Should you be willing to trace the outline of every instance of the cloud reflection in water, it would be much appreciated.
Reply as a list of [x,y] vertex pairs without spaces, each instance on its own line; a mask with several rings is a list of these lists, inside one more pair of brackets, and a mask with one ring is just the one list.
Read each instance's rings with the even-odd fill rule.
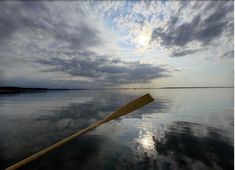
[[[107,123],[51,153],[30,165],[27,169],[55,169],[59,170],[88,169],[108,170],[113,169],[119,170],[126,169],[163,169],[181,169],[232,169],[233,165],[233,139],[230,128],[234,126],[231,122],[233,115],[230,108],[228,94],[231,94],[229,90],[224,91],[212,90],[153,90],[150,92],[157,100],[146,107],[129,114],[123,118]],[[0,118],[0,133],[1,137],[0,144],[0,169],[3,169],[12,163],[20,160],[31,153],[39,150],[86,126],[112,112],[122,105],[129,101],[146,93],[146,91],[136,90],[126,90],[121,92],[115,91],[82,91],[50,92],[38,94],[25,94],[6,97],[1,98],[2,105]],[[212,100],[207,96],[212,96],[214,100]],[[225,113],[223,109],[228,110]]]

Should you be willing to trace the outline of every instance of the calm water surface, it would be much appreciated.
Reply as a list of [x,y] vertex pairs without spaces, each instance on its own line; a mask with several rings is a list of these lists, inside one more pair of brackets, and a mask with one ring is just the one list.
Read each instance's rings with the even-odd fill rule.
[[115,170],[116,169],[138,169],[142,170],[151,169],[167,170],[174,169],[199,169],[228,170],[233,169],[234,163],[234,157],[233,130],[234,126],[233,103],[233,88],[229,89],[179,89],[135,90],[121,90],[65,91],[52,91],[40,93],[5,95],[0,95],[0,169],[3,169],[73,133],[106,116],[124,104],[146,93],[150,93],[156,100],[150,104],[117,120],[107,123],[59,148],[28,165],[23,168],[33,170],[41,169],[45,170],[50,169],[70,170],[77,169],[84,169],[88,170],[99,169]]

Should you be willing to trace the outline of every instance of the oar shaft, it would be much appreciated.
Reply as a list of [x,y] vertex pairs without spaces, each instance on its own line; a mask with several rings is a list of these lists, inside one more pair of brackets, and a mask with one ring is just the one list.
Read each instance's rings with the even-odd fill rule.
[[88,127],[79,131],[76,133],[56,143],[42,150],[41,151],[34,154],[15,164],[7,168],[6,170],[15,170],[27,164],[40,157],[57,148],[68,142],[77,137],[91,130],[104,123],[105,121],[103,120],[99,120],[101,121],[96,122]]

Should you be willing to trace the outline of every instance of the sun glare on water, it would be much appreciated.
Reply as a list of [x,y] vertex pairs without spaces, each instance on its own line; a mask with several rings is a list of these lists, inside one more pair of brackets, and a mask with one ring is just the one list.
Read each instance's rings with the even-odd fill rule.
[[142,146],[145,150],[154,150],[155,144],[154,146],[154,142],[151,135],[148,134],[148,135],[139,136],[138,140],[137,140]]

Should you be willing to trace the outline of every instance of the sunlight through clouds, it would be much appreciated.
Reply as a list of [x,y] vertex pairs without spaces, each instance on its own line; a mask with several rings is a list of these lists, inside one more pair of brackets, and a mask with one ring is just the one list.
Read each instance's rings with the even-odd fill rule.
[[137,48],[149,49],[148,48],[150,47],[151,33],[152,33],[150,27],[148,30],[147,28],[145,29],[138,34],[134,39],[134,43],[136,44]]
[[[2,1],[0,8],[0,40],[1,60],[0,64],[2,72],[1,81],[4,85],[19,85],[30,86],[39,82],[40,86],[46,87],[59,81],[64,82],[63,86],[68,87],[77,81],[78,86],[93,87],[115,86],[119,87],[126,86],[150,87],[187,85],[192,86],[196,84],[206,85],[232,85],[234,32],[233,14],[234,8],[232,1],[152,1],[89,1],[71,1],[67,2],[59,1],[44,1],[26,2]],[[200,77],[211,76],[213,71],[214,75],[206,81]],[[187,77],[194,77],[193,81],[188,81]],[[216,67],[212,66],[214,61],[218,61]],[[190,72],[184,69],[190,66]],[[195,63],[199,63],[200,69],[198,67]],[[217,75],[222,75],[218,79]]]

